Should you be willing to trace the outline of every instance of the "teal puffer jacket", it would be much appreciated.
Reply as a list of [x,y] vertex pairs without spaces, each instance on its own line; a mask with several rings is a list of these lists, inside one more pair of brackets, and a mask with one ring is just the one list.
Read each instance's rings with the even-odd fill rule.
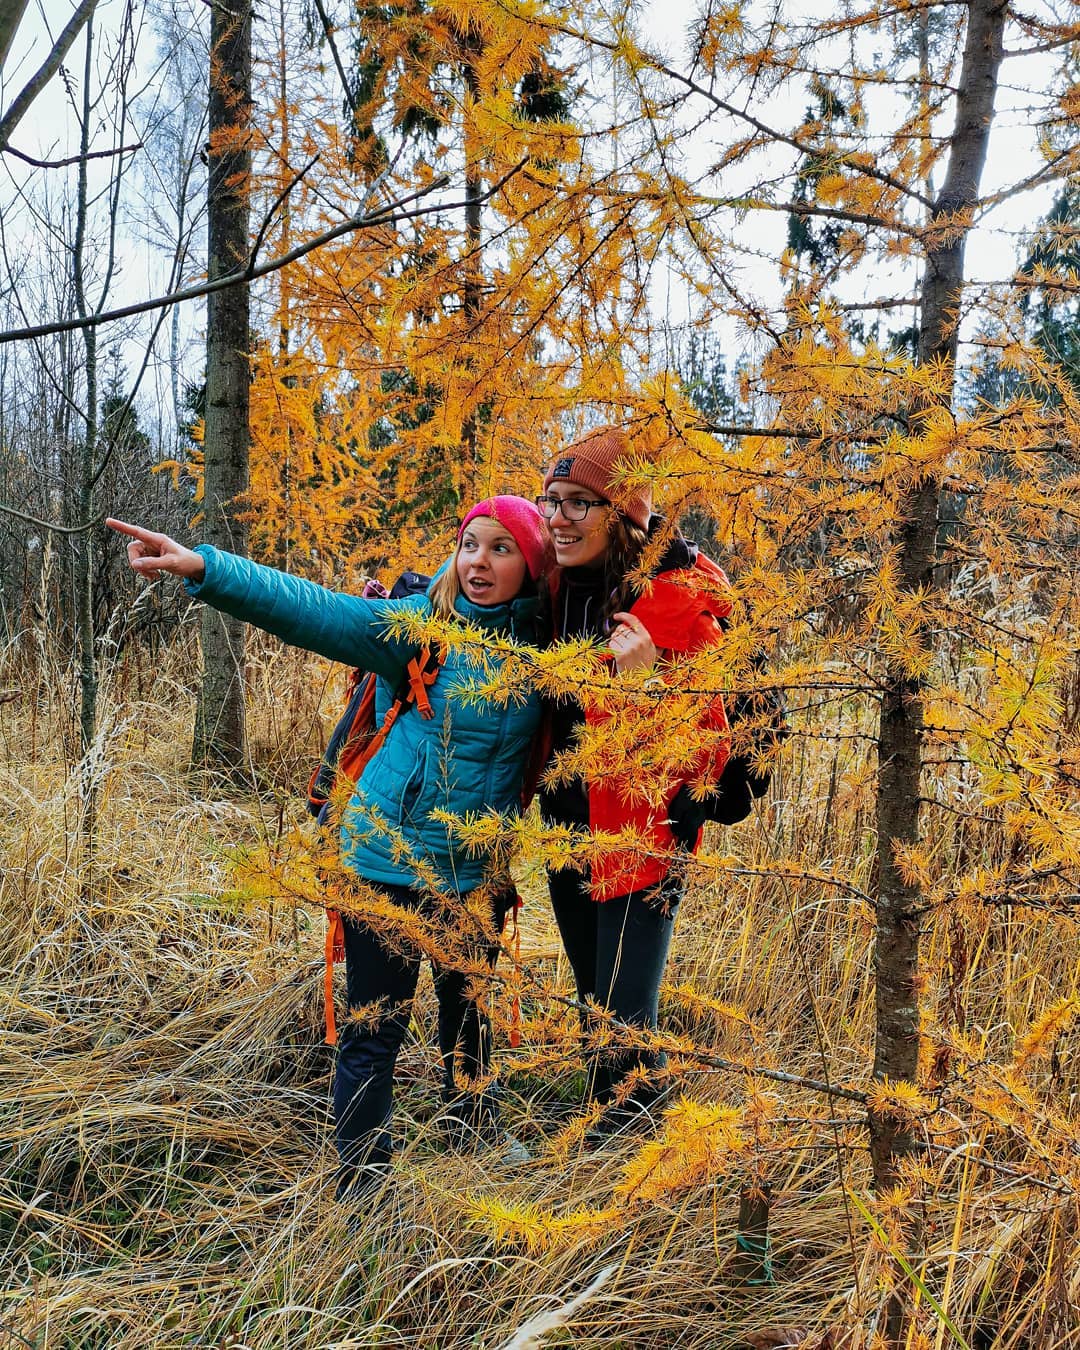
[[[410,886],[422,883],[422,868],[433,868],[444,885],[461,894],[484,881],[487,858],[467,855],[431,815],[438,808],[459,815],[491,809],[510,814],[519,810],[526,763],[541,718],[537,695],[500,705],[470,702],[463,696],[479,674],[477,665],[463,650],[451,650],[428,693],[434,716],[426,720],[412,707],[397,718],[382,746],[365,769],[341,824],[342,860],[347,867],[369,881]],[[408,662],[419,651],[416,643],[388,632],[388,621],[408,610],[431,613],[431,603],[426,595],[400,600],[369,600],[343,594],[203,544],[197,549],[207,568],[202,583],[186,583],[189,593],[206,603],[325,657],[374,671],[380,677],[379,716],[403,683]],[[459,596],[455,609],[469,624],[530,643],[538,640],[538,601],[528,596],[500,606],[480,607]]]

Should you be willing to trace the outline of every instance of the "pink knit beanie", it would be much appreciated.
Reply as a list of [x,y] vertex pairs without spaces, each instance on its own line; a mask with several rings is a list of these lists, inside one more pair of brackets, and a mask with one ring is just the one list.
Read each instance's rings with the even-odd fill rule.
[[616,481],[617,471],[628,466],[633,454],[629,439],[622,428],[607,425],[591,432],[566,448],[562,455],[549,465],[544,480],[545,494],[553,481],[568,480],[593,490],[614,503],[618,511],[642,528],[647,528],[652,511],[651,488],[628,490],[625,485]]
[[535,581],[544,573],[550,547],[547,525],[538,508],[527,499],[511,495],[499,495],[481,501],[471,508],[460,526],[457,536],[458,544],[467,525],[476,517],[490,517],[505,527],[513,537],[525,559],[529,575]]

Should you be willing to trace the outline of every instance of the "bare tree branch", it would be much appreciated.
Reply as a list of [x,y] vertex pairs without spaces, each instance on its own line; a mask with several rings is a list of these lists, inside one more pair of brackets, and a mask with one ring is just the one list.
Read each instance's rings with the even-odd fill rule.
[[322,0],[315,0],[315,6],[338,74],[341,82],[344,95],[354,119],[357,112],[356,102],[345,71],[333,34],[333,29],[326,10]]
[[278,210],[292,191],[296,187],[319,160],[320,155],[316,153],[303,168],[296,172],[290,181],[278,195],[267,211],[249,255],[248,271],[255,267],[257,258],[265,236]]
[[1077,164],[1077,153],[1075,147],[1071,147],[1056,154],[1048,163],[1025,179],[1008,187],[981,199],[978,204],[978,210],[982,213],[1003,202],[1033,189],[1068,177],[1076,172]]
[[86,522],[77,526],[65,527],[45,521],[4,504],[0,502],[0,512],[20,520],[42,530],[64,535],[76,535],[84,533],[100,525],[105,518],[103,512]]
[[52,169],[66,167],[81,161],[112,157],[135,152],[143,148],[144,143],[140,141],[132,145],[90,152],[84,156],[76,155],[57,160],[41,160],[27,154],[9,145],[3,147],[3,151],[35,167],[46,169]]
[[720,436],[754,437],[811,441],[823,441],[877,445],[884,443],[888,438],[886,434],[867,431],[816,430],[812,432],[783,427],[764,427],[729,425],[700,422],[693,429]]
[[[254,257],[245,268],[209,282],[110,311],[89,315],[85,318],[60,321],[27,328],[0,332],[0,346],[13,341],[72,331],[136,315],[197,298],[268,275],[345,234],[358,230],[390,225],[435,211],[461,209],[463,202],[442,203],[436,206],[404,211],[400,208],[448,185],[450,176],[444,174],[418,190],[373,211],[356,214],[337,226],[305,241],[287,252],[260,265],[253,267]],[[480,196],[479,201],[489,200],[529,162],[527,157],[517,163]]]
[[[355,215],[333,228],[309,239],[280,256],[254,267],[249,264],[243,268],[218,279],[113,310],[90,315],[83,319],[73,319],[44,324],[33,327],[0,332],[0,344],[74,330],[132,316],[197,298],[268,275],[345,234],[358,230],[393,224],[399,220],[411,218],[433,208],[414,211],[399,211],[399,207],[448,185],[449,178],[444,174],[425,187],[387,206],[368,213]],[[461,204],[452,204],[436,209],[452,209]]]
[[56,41],[46,60],[16,98],[0,121],[0,150],[5,149],[12,133],[43,88],[58,70],[73,42],[88,21],[96,6],[97,0],[83,0]]

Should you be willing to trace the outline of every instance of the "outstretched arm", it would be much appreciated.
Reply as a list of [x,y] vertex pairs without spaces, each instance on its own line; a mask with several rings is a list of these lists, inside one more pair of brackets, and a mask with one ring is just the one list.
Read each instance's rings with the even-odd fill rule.
[[205,561],[199,554],[175,541],[168,536],[108,517],[104,523],[110,528],[131,538],[127,546],[129,563],[134,570],[145,576],[151,576],[157,572],[164,572],[200,583],[205,574]]
[[159,533],[110,519],[106,524],[131,538],[127,551],[132,568],[148,577],[163,572],[182,578],[191,596],[278,636],[288,642],[342,662],[371,670],[396,682],[419,644],[403,636],[395,637],[389,631],[392,620],[407,605],[414,608],[417,602],[369,600],[335,591],[204,544],[194,551]]

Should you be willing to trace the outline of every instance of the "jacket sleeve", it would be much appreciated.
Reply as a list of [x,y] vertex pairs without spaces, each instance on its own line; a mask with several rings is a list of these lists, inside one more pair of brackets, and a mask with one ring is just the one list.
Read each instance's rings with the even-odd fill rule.
[[370,600],[344,594],[207,545],[200,545],[196,550],[205,561],[205,576],[200,583],[184,582],[190,595],[213,607],[271,633],[294,645],[341,662],[371,670],[390,681],[396,681],[418,648],[416,642],[389,632],[390,621],[406,609],[420,608],[425,599],[400,601]]

